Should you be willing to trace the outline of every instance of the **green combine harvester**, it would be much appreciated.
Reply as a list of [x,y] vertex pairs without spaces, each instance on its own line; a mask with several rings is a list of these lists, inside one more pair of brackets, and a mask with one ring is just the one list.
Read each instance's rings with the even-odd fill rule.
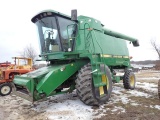
[[[20,75],[15,76],[14,81],[14,90],[13,94],[20,96],[23,98],[33,102],[54,95],[66,93],[71,92],[76,89],[77,94],[80,100],[84,103],[88,105],[99,105],[107,102],[111,96],[112,88],[112,83],[117,83],[121,80],[123,80],[124,88],[127,89],[134,89],[136,80],[131,68],[129,54],[126,42],[125,40],[132,42],[133,46],[139,46],[137,39],[106,29],[100,21],[90,17],[84,16],[77,16],[77,10],[72,10],[71,17],[55,11],[50,10],[46,10],[41,12],[32,18],[31,21],[36,24],[39,35],[39,40],[41,51],[41,56],[42,61],[47,61],[48,63],[47,67],[44,67],[26,74]],[[125,74],[120,76],[116,74],[116,70],[123,70]]]

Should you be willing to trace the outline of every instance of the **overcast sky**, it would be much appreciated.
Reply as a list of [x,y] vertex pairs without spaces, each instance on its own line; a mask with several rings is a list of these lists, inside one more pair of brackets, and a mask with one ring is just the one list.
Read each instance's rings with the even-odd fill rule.
[[160,6],[160,0],[24,0],[1,0],[0,5],[0,62],[11,61],[11,57],[18,56],[20,51],[22,51],[25,46],[29,44],[32,44],[39,54],[38,36],[36,26],[31,22],[31,18],[42,10],[51,9],[65,14],[70,15],[72,9],[78,9],[78,15],[82,15],[89,16],[95,18],[99,20],[104,24],[106,28],[119,32],[138,39],[140,43],[140,47],[133,48],[132,44],[128,45],[130,56],[133,56],[133,60],[153,60],[158,59],[157,54],[153,50],[150,44],[150,41],[152,38],[157,40],[160,44],[160,9],[159,4]]

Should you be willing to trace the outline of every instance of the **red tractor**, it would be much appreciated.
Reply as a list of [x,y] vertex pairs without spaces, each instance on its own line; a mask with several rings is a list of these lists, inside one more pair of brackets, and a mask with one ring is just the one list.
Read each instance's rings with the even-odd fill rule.
[[2,96],[9,95],[11,93],[12,89],[11,83],[14,78],[15,75],[19,75],[27,73],[31,71],[33,71],[32,66],[32,60],[31,58],[17,57],[13,57],[13,58],[15,62],[15,64],[10,64],[6,69],[2,69],[0,72],[0,95]]

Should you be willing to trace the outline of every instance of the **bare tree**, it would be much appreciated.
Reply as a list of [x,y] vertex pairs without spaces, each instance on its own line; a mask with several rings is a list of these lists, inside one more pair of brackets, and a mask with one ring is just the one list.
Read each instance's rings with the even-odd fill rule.
[[160,46],[156,41],[155,39],[151,39],[151,44],[154,50],[155,50],[158,55],[160,61]]
[[28,45],[23,49],[24,50],[20,52],[20,54],[22,57],[31,58],[32,58],[33,64],[35,63],[35,60],[37,56],[37,53],[34,48],[31,44]]

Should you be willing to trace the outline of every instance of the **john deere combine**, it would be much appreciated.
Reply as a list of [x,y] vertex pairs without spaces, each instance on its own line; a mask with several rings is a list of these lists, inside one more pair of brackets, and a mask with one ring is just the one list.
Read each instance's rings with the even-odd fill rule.
[[[131,37],[106,29],[100,21],[90,17],[82,16],[77,16],[76,10],[72,10],[72,14],[71,17],[68,16],[55,11],[48,10],[40,13],[33,17],[31,21],[37,25],[39,36],[39,40],[41,51],[41,55],[42,61],[48,61],[48,66],[20,76],[15,76],[14,81],[15,89],[14,94],[15,94],[31,101],[37,101],[41,99],[45,98],[49,96],[69,92],[71,92],[75,89],[80,100],[84,103],[88,105],[97,105],[105,103],[110,97],[112,89],[112,82],[118,82],[123,79],[124,87],[126,89],[135,89],[135,75],[131,70],[130,59],[127,46],[125,40],[132,42],[134,46],[139,46],[138,41]],[[120,76],[116,75],[116,70],[119,69],[124,70],[124,75]]]

